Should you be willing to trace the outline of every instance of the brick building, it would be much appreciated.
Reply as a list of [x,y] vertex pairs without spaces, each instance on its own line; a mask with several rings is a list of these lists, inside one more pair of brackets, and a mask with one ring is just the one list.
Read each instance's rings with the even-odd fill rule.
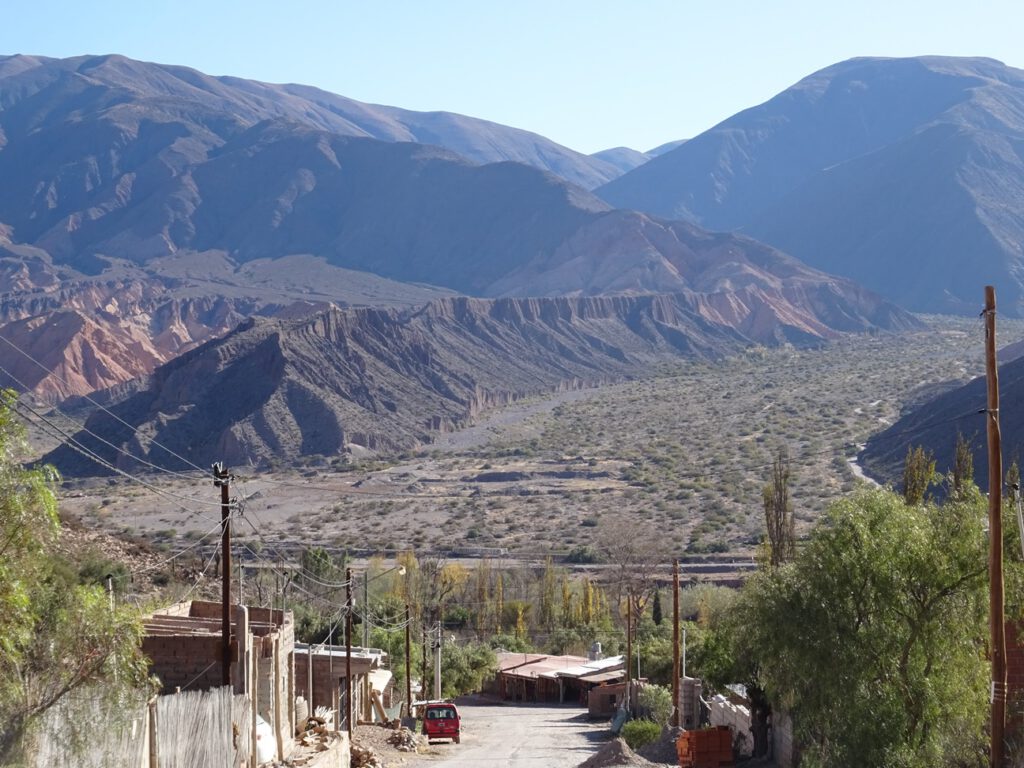
[[[276,735],[280,759],[290,754],[296,729],[294,672],[295,662],[294,624],[291,612],[235,605],[231,609],[232,658],[231,679],[234,692],[249,696],[259,714],[271,727]],[[220,602],[191,601],[177,604],[155,612],[145,619],[142,651],[150,659],[150,672],[160,680],[162,694],[171,694],[179,690],[200,691],[222,686],[222,612]]]

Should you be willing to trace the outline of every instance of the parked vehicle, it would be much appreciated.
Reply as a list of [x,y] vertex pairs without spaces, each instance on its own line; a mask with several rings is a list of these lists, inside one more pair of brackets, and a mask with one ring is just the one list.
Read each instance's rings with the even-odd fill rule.
[[445,702],[433,702],[425,704],[423,712],[423,726],[422,731],[428,742],[437,739],[450,739],[456,744],[460,743],[460,716],[457,708],[453,703]]

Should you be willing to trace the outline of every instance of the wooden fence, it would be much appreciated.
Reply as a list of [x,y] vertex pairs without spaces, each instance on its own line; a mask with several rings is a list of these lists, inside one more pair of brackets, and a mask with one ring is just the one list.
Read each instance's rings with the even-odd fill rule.
[[131,695],[118,699],[95,691],[80,691],[65,697],[46,714],[34,736],[29,768],[108,768],[113,765],[128,768],[221,768],[250,765],[255,733],[251,703],[247,696],[237,696],[227,687],[200,692],[186,692],[149,699]]

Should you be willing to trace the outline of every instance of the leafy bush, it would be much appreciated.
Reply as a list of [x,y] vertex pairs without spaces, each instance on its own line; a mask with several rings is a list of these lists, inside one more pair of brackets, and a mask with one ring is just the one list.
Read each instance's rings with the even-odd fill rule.
[[647,717],[659,725],[667,723],[672,711],[672,694],[668,687],[657,685],[645,685],[640,690],[638,696],[639,707],[647,713]]
[[566,557],[566,562],[577,564],[594,564],[602,562],[603,559],[598,551],[591,546],[583,545],[579,545],[572,549]]
[[644,719],[638,719],[627,722],[623,727],[621,733],[622,737],[631,748],[635,750],[658,739],[661,732],[661,727],[656,723],[652,721]]
[[443,697],[448,698],[479,691],[485,679],[493,675],[497,667],[497,661],[493,650],[483,643],[472,643],[462,646],[452,643],[447,643],[442,646],[442,663]]

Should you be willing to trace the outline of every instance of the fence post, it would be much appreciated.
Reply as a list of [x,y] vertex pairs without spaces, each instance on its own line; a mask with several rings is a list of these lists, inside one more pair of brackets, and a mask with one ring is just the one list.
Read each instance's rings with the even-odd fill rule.
[[251,745],[250,768],[257,768],[258,764],[258,738],[257,729],[259,680],[258,676],[259,664],[258,666],[259,652],[257,649],[262,645],[254,641],[251,651],[252,672],[251,699],[252,704],[251,709]]
[[157,700],[155,696],[148,702],[147,713],[149,744],[148,764],[149,768],[158,768],[158,752],[157,739],[158,735],[157,716]]
[[284,750],[284,736],[282,728],[282,686],[280,662],[280,637],[278,632],[273,638],[273,682],[274,696],[273,700],[275,725],[274,726],[278,760],[283,761],[285,757]]

